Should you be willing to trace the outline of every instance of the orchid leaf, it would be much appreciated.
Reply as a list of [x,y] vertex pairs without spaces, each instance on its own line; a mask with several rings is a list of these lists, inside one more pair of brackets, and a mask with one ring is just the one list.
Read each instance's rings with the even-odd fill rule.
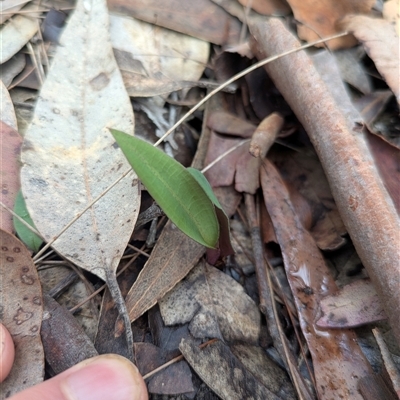
[[219,226],[213,202],[199,183],[182,165],[166,154],[145,141],[110,128],[112,134],[132,167],[150,194],[175,225],[195,241],[209,248],[216,248],[219,236]]

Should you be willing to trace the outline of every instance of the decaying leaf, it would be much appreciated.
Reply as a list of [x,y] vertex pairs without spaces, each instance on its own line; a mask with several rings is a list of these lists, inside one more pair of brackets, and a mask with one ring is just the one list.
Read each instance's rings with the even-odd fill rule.
[[244,291],[243,287],[232,278],[201,261],[198,266],[181,282],[159,302],[161,314],[166,325],[182,324],[190,321],[189,329],[194,337],[201,338],[212,337],[230,342],[239,341],[257,343],[260,332],[260,313],[256,305]]
[[[108,14],[105,0],[82,1],[78,2],[76,9],[64,31],[50,70],[37,103],[34,118],[26,134],[22,155],[23,165],[21,175],[22,189],[29,212],[39,232],[49,241],[56,236],[73,218],[117,180],[130,166],[109,132],[108,127],[116,127],[133,134],[133,111],[114,57],[108,34]],[[109,191],[73,224],[53,245],[56,250],[72,262],[106,280],[121,310],[123,304],[115,278],[115,271],[132,232],[139,210],[140,200],[138,182],[135,174],[131,172]]]
[[399,68],[399,61],[400,41],[399,37],[396,33],[395,27],[389,22],[382,19],[378,19],[359,15],[357,16],[348,16],[342,22],[342,26],[353,33],[358,40],[362,42],[369,56],[374,62],[376,67],[383,77],[395,95],[398,103],[400,103]]
[[315,325],[319,302],[322,296],[336,292],[337,288],[323,258],[310,234],[304,228],[295,212],[290,200],[288,192],[276,169],[270,162],[264,161],[261,171],[261,181],[266,207],[270,215],[281,250],[289,283],[293,293],[301,327],[308,344],[312,356],[315,373],[316,387],[319,395],[326,399],[340,396],[361,399],[357,391],[357,383],[355,377],[361,377],[370,372],[370,365],[355,341],[355,335],[353,331],[347,330],[336,331],[331,329],[321,330]]
[[[133,133],[133,116],[131,106],[113,56],[107,32],[107,13],[104,1],[80,1],[63,35],[51,69],[41,91],[41,95],[37,103],[34,119],[26,135],[22,156],[22,188],[29,212],[38,229],[48,241],[53,238],[70,220],[113,183],[129,166],[121,151],[114,146],[114,140],[106,127],[117,126]],[[115,269],[132,231],[139,209],[138,185],[133,172],[113,188],[59,238],[53,245],[59,252],[80,266],[105,279],[107,269]]]
[[369,280],[359,280],[345,286],[338,293],[326,297],[321,300],[320,304],[323,315],[317,321],[318,326],[324,328],[348,328],[360,326],[366,324],[376,322],[387,318],[380,303],[379,298],[372,284]]
[[44,296],[45,317],[42,324],[41,335],[45,352],[46,361],[51,367],[55,374],[58,374],[86,359],[99,355],[94,347],[92,342],[72,314],[65,308],[61,306],[49,296]]
[[0,399],[5,399],[16,393],[41,382],[44,375],[44,354],[40,334],[43,312],[42,291],[36,268],[32,261],[30,253],[23,244],[10,233],[0,230],[0,295],[1,321],[9,331],[15,344],[15,359],[13,367],[9,375],[4,382],[0,384]]
[[175,82],[183,81],[197,81],[201,76],[209,59],[209,46],[207,42],[141,21],[131,18],[110,14],[110,36],[114,51],[117,50],[117,60],[122,73],[129,96],[154,96],[187,87],[184,82],[180,88]]
[[[185,358],[196,372],[213,391],[224,400],[260,399],[271,400],[278,400],[280,397],[262,384],[252,373],[247,370],[244,366],[232,353],[227,345],[220,341],[208,345],[201,349],[192,341],[183,339],[180,345],[180,349]],[[292,399],[295,397],[288,394],[288,399]]]

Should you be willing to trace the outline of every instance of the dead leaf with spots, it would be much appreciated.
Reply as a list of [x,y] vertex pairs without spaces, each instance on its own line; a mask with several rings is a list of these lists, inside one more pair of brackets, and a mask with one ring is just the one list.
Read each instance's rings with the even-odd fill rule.
[[[113,54],[108,32],[108,15],[105,1],[78,1],[76,9],[63,33],[51,68],[40,94],[32,123],[26,134],[22,152],[23,167],[21,175],[22,189],[29,212],[37,228],[47,241],[53,239],[77,214],[81,212],[117,180],[130,166],[107,128],[114,127],[133,135],[134,119],[132,108]],[[55,250],[82,268],[107,281],[120,310],[125,307],[115,279],[115,272],[131,234],[139,211],[140,200],[138,182],[135,174],[130,172],[87,211],[65,232],[52,244]]]
[[40,335],[43,311],[42,292],[40,283],[36,268],[32,261],[30,253],[21,242],[8,232],[0,230],[0,295],[1,323],[9,330],[15,345],[15,360],[9,376],[0,385],[0,399],[5,399],[18,392],[28,388],[42,381],[44,374],[44,353]]

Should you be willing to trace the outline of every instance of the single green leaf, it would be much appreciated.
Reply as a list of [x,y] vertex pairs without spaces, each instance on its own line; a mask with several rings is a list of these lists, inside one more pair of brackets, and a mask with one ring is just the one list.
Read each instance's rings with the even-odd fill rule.
[[187,169],[198,182],[214,205],[220,229],[220,233],[218,247],[218,253],[212,253],[216,251],[212,250],[207,252],[207,260],[210,264],[214,265],[218,258],[226,256],[234,253],[231,243],[229,221],[229,219],[216,196],[215,195],[211,186],[207,179],[202,172],[189,166]]
[[219,226],[213,203],[195,178],[179,163],[160,150],[145,141],[116,130],[110,130],[127,159],[150,194],[174,224],[192,239],[209,248],[216,248],[219,236]]
[[[14,227],[21,241],[31,250],[37,252],[42,244],[43,242],[41,238],[33,232],[21,222],[17,218],[13,218]],[[27,223],[31,226],[35,228],[33,221],[28,212],[21,190],[19,190],[16,199],[14,207],[14,212],[19,216]]]

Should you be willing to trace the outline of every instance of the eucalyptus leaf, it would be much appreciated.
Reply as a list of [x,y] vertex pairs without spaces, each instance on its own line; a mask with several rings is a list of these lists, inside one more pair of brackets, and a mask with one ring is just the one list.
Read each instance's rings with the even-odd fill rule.
[[[34,253],[38,251],[43,242],[41,238],[33,232],[21,222],[16,218],[14,217],[13,221],[15,229],[20,239],[29,249],[34,251]],[[32,219],[29,214],[26,205],[24,198],[23,198],[21,190],[19,190],[16,199],[14,207],[14,212],[24,220],[28,224],[36,229]]]
[[196,179],[178,162],[150,144],[142,140],[113,129],[110,130],[131,165],[140,179],[146,187],[150,194],[174,224],[192,239],[209,248],[216,248],[219,236],[219,225],[213,203]]

